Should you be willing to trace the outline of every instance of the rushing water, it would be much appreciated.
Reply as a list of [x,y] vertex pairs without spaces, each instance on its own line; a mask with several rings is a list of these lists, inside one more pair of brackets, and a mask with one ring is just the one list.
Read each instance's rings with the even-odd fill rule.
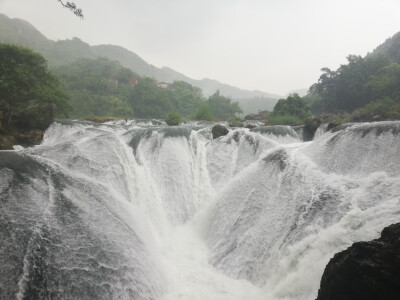
[[84,122],[56,122],[47,130],[42,145],[31,148],[0,152],[0,299],[169,299],[315,299],[324,267],[332,256],[357,241],[375,239],[384,227],[400,220],[400,122],[386,122],[345,126],[327,132],[322,126],[313,142],[302,142],[298,131],[286,126],[231,130],[227,136],[212,141],[211,128],[202,126],[165,127],[158,122],[119,122],[101,125]]

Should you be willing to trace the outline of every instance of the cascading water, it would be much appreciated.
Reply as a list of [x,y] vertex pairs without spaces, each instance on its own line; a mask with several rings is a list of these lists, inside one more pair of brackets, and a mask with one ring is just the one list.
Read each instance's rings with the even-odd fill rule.
[[211,127],[192,126],[164,127],[158,122],[122,121],[101,125],[84,122],[66,121],[55,123],[47,130],[42,145],[31,148],[0,152],[0,299],[66,298],[76,299],[315,299],[324,267],[332,256],[357,241],[375,239],[384,227],[400,220],[400,122],[386,122],[345,126],[329,131],[322,127],[312,142],[302,142],[298,132],[286,126],[231,130],[227,136],[212,141]]

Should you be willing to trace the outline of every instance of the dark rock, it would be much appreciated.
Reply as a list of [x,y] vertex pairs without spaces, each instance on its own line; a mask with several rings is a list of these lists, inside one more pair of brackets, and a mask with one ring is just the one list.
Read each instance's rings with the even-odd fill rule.
[[40,144],[43,138],[43,130],[36,130],[22,131],[14,129],[4,133],[0,133],[0,150],[12,150],[14,145],[20,145],[26,147],[28,147]]
[[252,124],[247,124],[246,123],[245,128],[252,129],[258,127],[256,125]]
[[29,131],[21,132],[16,134],[15,137],[16,143],[25,147],[27,147],[40,144],[43,138],[43,131],[39,130],[31,130]]
[[247,128],[252,129],[260,126],[264,126],[264,122],[255,120],[245,120],[243,124],[244,127]]
[[321,285],[318,294],[317,300],[335,300],[339,299],[344,300],[375,300],[380,299],[391,300],[400,299],[400,222],[387,227],[382,231],[381,238],[368,242],[361,242],[355,243],[347,249],[334,255],[326,267],[321,280]]
[[12,150],[13,148],[14,143],[15,145],[15,140],[14,136],[9,135],[5,134],[0,134],[0,150]]
[[312,140],[316,131],[322,123],[322,120],[319,118],[314,116],[314,117],[307,118],[305,121],[305,126],[304,128],[310,136],[311,137],[310,140]]
[[216,125],[214,125],[212,129],[213,139],[215,139],[219,137],[227,135],[229,131],[225,126],[218,124]]
[[333,122],[329,122],[327,128],[328,131],[340,125],[341,125],[341,124]]
[[249,114],[244,117],[246,121],[247,120],[259,120],[260,116],[257,114]]
[[262,121],[266,120],[269,114],[269,112],[267,111],[262,111],[257,114],[249,114],[244,117],[246,121],[247,120],[253,120]]
[[305,125],[294,125],[296,126],[291,126],[293,129],[298,135],[301,139],[303,141],[309,141],[313,140],[315,132],[311,132],[307,129]]

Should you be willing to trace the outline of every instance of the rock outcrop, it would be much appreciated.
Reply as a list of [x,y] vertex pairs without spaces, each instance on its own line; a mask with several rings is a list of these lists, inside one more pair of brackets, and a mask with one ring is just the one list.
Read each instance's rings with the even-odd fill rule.
[[387,227],[383,230],[380,238],[369,242],[357,242],[347,249],[334,255],[326,267],[321,280],[321,285],[318,294],[317,300],[376,300],[380,299],[391,300],[400,299],[400,222]]
[[212,131],[213,139],[215,139],[222,136],[227,135],[229,131],[225,126],[219,124],[212,126]]
[[20,145],[26,147],[28,147],[40,144],[43,138],[43,131],[38,129],[32,130],[20,131],[15,129],[6,133],[0,133],[0,150],[12,150],[14,145]]

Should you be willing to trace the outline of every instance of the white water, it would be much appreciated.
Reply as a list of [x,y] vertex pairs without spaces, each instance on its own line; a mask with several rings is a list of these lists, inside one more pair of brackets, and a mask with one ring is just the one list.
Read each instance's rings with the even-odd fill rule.
[[[49,294],[77,298],[134,299],[315,299],[322,273],[330,258],[356,241],[375,239],[384,227],[400,220],[400,171],[397,160],[400,156],[399,123],[394,122],[377,125],[358,125],[335,132],[320,133],[315,141],[303,143],[291,128],[280,128],[282,135],[270,130],[250,132],[246,129],[238,129],[217,140],[211,140],[210,128],[192,130],[188,127],[168,128],[130,122],[102,125],[73,122],[68,124],[55,123],[47,131],[42,145],[29,149],[16,148],[18,155],[38,162],[43,169],[29,176],[29,182],[20,181],[12,164],[1,169],[0,193],[19,201],[32,208],[21,215],[35,224],[22,253],[24,264],[22,271],[14,270],[15,280],[9,279],[10,286],[17,282],[15,289],[0,285],[0,291],[4,290],[22,299],[31,293],[30,286],[45,289]],[[14,220],[22,224],[21,216],[14,214],[15,205],[6,201],[5,209],[1,220]],[[52,278],[56,269],[62,269],[64,274],[59,281]],[[38,277],[32,269],[41,267],[46,276]],[[46,251],[38,256],[34,253],[43,247]],[[0,256],[0,262],[6,261],[6,256]],[[12,247],[5,245],[5,254]],[[42,256],[45,263],[37,260]]]

